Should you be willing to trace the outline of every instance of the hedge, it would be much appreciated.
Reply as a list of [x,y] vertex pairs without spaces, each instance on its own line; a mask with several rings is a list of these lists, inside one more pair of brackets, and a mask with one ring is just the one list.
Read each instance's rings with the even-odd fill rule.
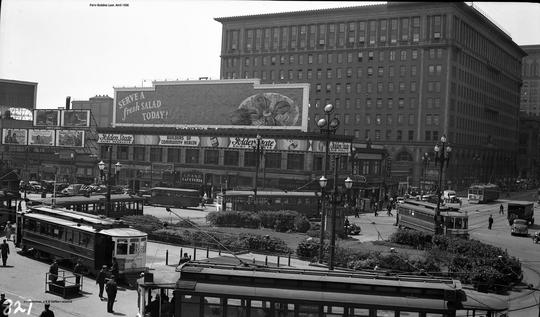
[[252,212],[225,211],[215,212],[210,212],[206,218],[209,223],[215,226],[237,227],[252,228],[259,228],[260,226],[273,229],[279,232],[293,231],[302,232],[306,232],[310,229],[310,224],[307,218],[303,215],[295,211],[285,210],[279,211],[259,211],[258,213]]

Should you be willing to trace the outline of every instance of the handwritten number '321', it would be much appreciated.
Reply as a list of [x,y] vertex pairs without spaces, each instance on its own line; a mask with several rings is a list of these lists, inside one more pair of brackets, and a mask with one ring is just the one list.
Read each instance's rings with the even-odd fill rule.
[[30,300],[28,307],[28,309],[23,308],[20,301],[16,301],[14,302],[10,299],[6,299],[4,303],[5,307],[2,313],[5,315],[15,315],[20,312],[21,313],[27,313],[27,316],[31,314],[32,307],[32,303]]

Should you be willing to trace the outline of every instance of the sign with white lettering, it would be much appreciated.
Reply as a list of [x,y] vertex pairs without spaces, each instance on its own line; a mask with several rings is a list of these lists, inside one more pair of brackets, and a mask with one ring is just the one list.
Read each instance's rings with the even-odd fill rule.
[[197,136],[192,136],[170,135],[161,136],[161,134],[159,137],[159,145],[170,146],[199,146],[200,142],[200,138]]
[[98,136],[98,143],[107,144],[133,144],[134,138],[134,136],[130,134],[105,134],[99,133]]
[[181,182],[185,184],[200,185],[204,184],[203,183],[203,175],[201,172],[194,170],[195,171],[191,171],[183,172],[181,178]]
[[115,126],[136,126],[159,125],[172,127],[213,128],[278,129],[289,129],[307,131],[307,121],[309,84],[300,83],[288,84],[261,84],[259,79],[242,79],[240,80],[219,80],[197,81],[154,82],[152,87],[128,88],[115,88],[115,106],[113,122]]
[[[229,148],[248,149],[252,149],[257,147],[258,142],[257,138],[252,138],[236,137],[231,139],[230,137]],[[259,145],[261,149],[272,150],[276,148],[276,143],[275,139],[266,139],[262,138]]]
[[[351,144],[346,142],[330,142],[329,145],[329,153],[341,153],[346,154],[350,153],[350,148]],[[319,140],[316,140],[312,141],[312,146],[311,150],[315,152],[325,152],[326,144],[325,146],[325,141]]]

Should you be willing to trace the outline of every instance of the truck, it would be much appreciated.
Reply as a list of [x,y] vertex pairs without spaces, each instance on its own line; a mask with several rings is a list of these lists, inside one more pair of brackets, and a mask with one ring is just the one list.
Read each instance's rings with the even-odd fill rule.
[[515,219],[522,219],[527,221],[527,223],[531,225],[534,224],[534,202],[524,201],[509,201],[507,209],[507,218],[511,226]]

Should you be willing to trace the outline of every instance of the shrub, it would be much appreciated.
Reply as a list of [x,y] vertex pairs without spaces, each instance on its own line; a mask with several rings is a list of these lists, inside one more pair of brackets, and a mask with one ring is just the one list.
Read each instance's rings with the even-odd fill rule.
[[148,233],[154,232],[156,230],[163,228],[163,222],[155,216],[147,215],[133,215],[129,216],[125,216],[121,218],[124,223],[138,230]]
[[402,229],[399,229],[390,236],[389,240],[394,243],[413,246],[419,249],[425,249],[431,247],[432,236],[423,232],[419,231]]
[[261,223],[260,217],[257,214],[249,212],[225,211],[219,212],[211,212],[206,216],[206,220],[213,226],[241,227],[250,228],[259,228]]
[[310,260],[314,258],[318,258],[320,246],[320,239],[315,239],[309,238],[302,241],[298,244],[296,252],[297,256],[301,259],[305,259]]
[[294,227],[295,231],[303,233],[305,233],[310,229],[311,225],[308,219],[303,215],[299,215],[295,218],[294,223]]
[[261,220],[261,225],[267,228],[271,228],[279,232],[283,232],[291,230],[295,230],[295,218],[299,216],[299,213],[295,211],[285,210],[278,211],[262,211],[258,213]]

